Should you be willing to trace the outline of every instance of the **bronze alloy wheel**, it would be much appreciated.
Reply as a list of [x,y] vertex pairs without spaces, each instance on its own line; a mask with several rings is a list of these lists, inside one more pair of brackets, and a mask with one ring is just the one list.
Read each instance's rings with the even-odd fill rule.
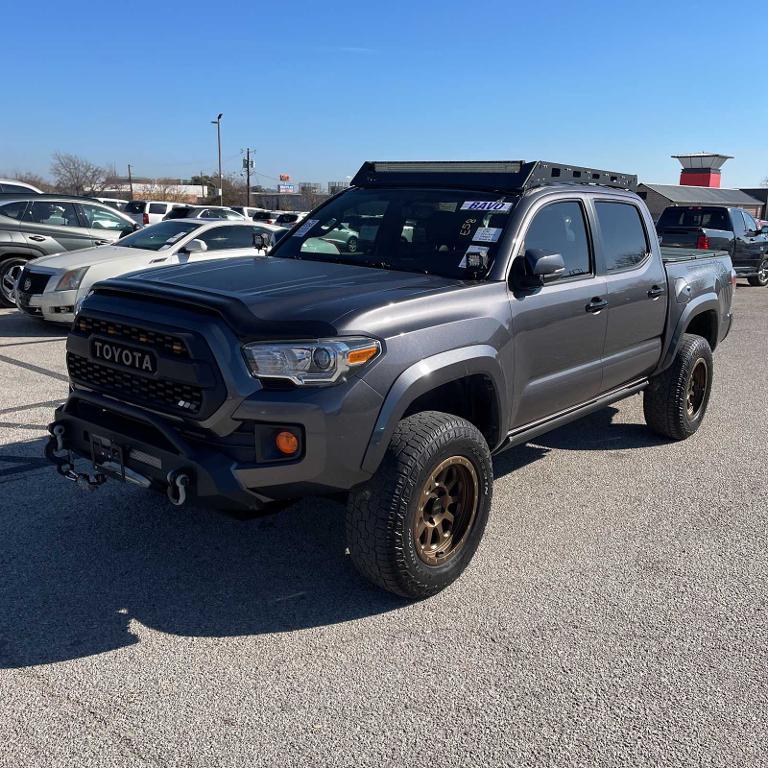
[[431,473],[422,489],[412,531],[417,554],[422,561],[430,566],[442,565],[457,553],[463,546],[474,523],[478,506],[479,488],[477,473],[472,463],[462,456],[453,456],[442,461]]
[[708,379],[707,365],[704,359],[699,358],[694,365],[688,381],[686,404],[689,419],[694,419],[698,416],[705,401]]

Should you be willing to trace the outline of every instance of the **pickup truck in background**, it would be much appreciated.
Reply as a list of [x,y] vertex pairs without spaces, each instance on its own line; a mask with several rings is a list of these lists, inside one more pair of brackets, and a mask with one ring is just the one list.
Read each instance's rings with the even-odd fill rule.
[[[493,489],[492,455],[642,391],[645,419],[653,431],[675,441],[690,437],[703,422],[713,381],[713,351],[729,332],[735,279],[728,253],[676,248],[662,255],[648,208],[634,192],[635,176],[544,162],[365,162],[348,189],[322,204],[277,244],[269,256],[163,267],[97,283],[81,305],[67,340],[66,358],[72,388],[67,402],[57,409],[46,453],[64,477],[96,486],[111,477],[163,492],[177,505],[190,497],[206,503],[257,509],[309,494],[345,495],[347,548],[358,570],[380,587],[414,599],[432,595],[454,581],[471,561],[486,527]],[[348,229],[359,235],[353,252],[337,234]],[[91,462],[87,472],[74,469],[79,458]]]
[[662,246],[702,249],[726,250],[730,254],[737,277],[746,277],[750,285],[764,287],[768,285],[768,226],[760,225],[749,212],[740,208],[720,206],[670,206],[663,211],[657,222],[656,227]]

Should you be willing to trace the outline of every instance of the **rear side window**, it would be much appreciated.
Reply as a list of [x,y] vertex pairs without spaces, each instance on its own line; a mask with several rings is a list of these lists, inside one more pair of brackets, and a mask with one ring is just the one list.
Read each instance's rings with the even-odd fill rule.
[[124,210],[126,213],[133,214],[141,214],[145,212],[146,207],[147,203],[143,201],[129,201]]
[[577,201],[551,203],[537,213],[525,236],[525,250],[535,249],[561,254],[565,264],[565,273],[561,279],[591,274],[589,241],[582,207]]
[[645,260],[649,250],[645,229],[638,208],[632,204],[605,202],[596,202],[596,209],[607,272],[613,272],[633,268]]
[[0,207],[0,214],[10,218],[20,220],[28,203],[23,201],[19,202],[13,202]]
[[149,208],[149,213],[160,214],[165,214],[167,208],[166,204],[160,203],[150,203]]
[[23,193],[27,194],[37,192],[29,187],[15,184],[4,183],[0,185],[0,189],[4,192],[13,193]]

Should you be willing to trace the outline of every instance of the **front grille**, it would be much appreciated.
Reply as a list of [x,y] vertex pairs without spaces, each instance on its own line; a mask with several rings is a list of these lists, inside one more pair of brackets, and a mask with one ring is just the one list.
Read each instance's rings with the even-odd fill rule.
[[[203,401],[203,392],[200,387],[171,381],[150,379],[136,374],[130,371],[117,370],[68,351],[67,356],[68,371],[71,378],[93,388],[98,392],[115,396],[162,411],[171,410],[177,413],[195,415],[200,411]],[[117,324],[109,323],[111,327]]]
[[28,267],[23,270],[18,283],[18,288],[20,292],[29,295],[34,295],[43,293],[51,276],[50,274],[38,273],[31,271]]
[[124,339],[150,346],[154,348],[168,352],[177,359],[189,359],[190,355],[189,350],[183,339],[173,335],[106,320],[80,316],[77,320],[76,330],[86,333],[96,333],[107,337]]

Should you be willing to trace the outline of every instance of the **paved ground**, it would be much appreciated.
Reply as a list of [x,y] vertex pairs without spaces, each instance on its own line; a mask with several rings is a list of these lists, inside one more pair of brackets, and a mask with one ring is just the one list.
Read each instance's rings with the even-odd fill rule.
[[706,425],[686,444],[664,444],[645,431],[638,397],[499,457],[492,518],[484,543],[464,579],[438,597],[411,605],[370,588],[357,577],[344,553],[341,506],[308,499],[279,516],[243,523],[202,509],[178,510],[140,491],[113,483],[90,495],[59,479],[41,460],[44,426],[65,389],[62,334],[7,311],[0,316],[0,766],[399,766],[403,765],[716,766],[765,765],[768,758],[768,561],[766,459],[768,368],[768,290],[738,288],[737,325],[716,358],[717,377]]

